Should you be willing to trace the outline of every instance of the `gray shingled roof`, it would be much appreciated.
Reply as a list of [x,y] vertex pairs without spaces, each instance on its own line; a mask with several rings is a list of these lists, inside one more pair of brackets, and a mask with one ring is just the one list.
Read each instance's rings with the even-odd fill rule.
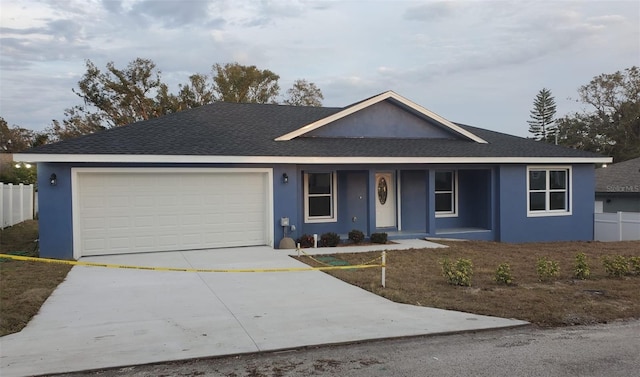
[[289,156],[312,157],[574,157],[603,157],[593,153],[575,150],[460,124],[466,130],[486,140],[488,145],[466,140],[432,139],[329,138],[299,137],[289,141],[273,141],[277,137],[340,111],[343,108],[305,107],[265,104],[243,104],[218,102],[158,118],[131,124],[57,143],[40,146],[24,153],[51,154],[92,154],[230,156]]
[[596,179],[596,192],[627,192],[640,193],[640,157],[633,159],[607,166],[609,167],[597,169],[595,173]]

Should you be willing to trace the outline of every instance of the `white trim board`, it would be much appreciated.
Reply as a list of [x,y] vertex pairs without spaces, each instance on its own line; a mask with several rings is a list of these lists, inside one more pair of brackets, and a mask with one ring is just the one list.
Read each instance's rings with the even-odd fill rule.
[[537,164],[546,163],[550,164],[595,163],[611,163],[613,159],[609,157],[318,157],[296,156],[218,156],[204,155],[200,156],[188,155],[131,155],[77,154],[36,154],[20,153],[14,155],[14,161],[23,162],[76,163],[193,163],[224,164],[228,163],[247,164],[334,164],[338,165],[351,164],[489,164]]
[[397,230],[400,231],[402,230],[402,206],[401,195],[402,197],[401,188],[401,170],[397,170],[395,171],[396,181],[396,204],[397,222],[396,220],[397,226]]
[[378,95],[356,104],[348,107],[334,114],[304,126],[294,131],[290,132],[275,139],[275,141],[288,141],[312,131],[335,121],[357,112],[363,109],[388,99],[392,99],[424,116],[437,122],[450,129],[454,132],[476,142],[486,144],[487,141],[468,131],[462,128],[433,112],[407,99],[392,91],[387,91]]

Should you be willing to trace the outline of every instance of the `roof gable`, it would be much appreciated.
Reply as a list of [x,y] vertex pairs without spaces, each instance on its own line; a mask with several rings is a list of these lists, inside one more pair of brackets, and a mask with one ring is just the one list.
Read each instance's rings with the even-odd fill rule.
[[389,101],[382,101],[377,103],[300,136],[301,137],[334,137],[357,138],[421,138],[444,139],[464,139],[447,128],[436,122],[416,115],[404,109]]
[[[392,91],[388,91],[349,106],[336,113],[308,124],[275,139],[277,141],[288,141],[303,136],[369,137],[392,137],[450,138],[460,138],[480,143],[487,143],[487,141],[438,115]],[[382,108],[390,109],[381,102],[386,102],[423,121],[422,128],[416,126],[415,119],[409,124],[405,124],[398,129],[399,122],[383,123],[390,120],[389,116],[377,120],[372,124],[361,124],[357,126],[347,118],[354,119],[354,114],[360,113],[365,119],[373,113],[379,113]],[[402,131],[410,131],[409,136],[402,135]],[[325,127],[327,130],[318,130]],[[393,115],[398,116],[397,112]]]

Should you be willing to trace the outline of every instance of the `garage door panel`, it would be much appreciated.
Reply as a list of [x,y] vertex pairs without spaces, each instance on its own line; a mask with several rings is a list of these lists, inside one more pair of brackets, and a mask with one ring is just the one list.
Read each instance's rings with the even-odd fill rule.
[[134,223],[135,228],[140,228],[156,226],[157,224],[154,217],[152,216],[135,216]]
[[154,197],[150,197],[146,195],[135,195],[134,198],[132,205],[139,208],[148,208],[153,207],[157,204]]
[[197,215],[188,215],[183,217],[183,220],[182,225],[188,227],[193,225],[194,226],[204,226],[207,224],[203,224],[202,217],[203,216]]
[[[101,243],[105,242],[106,238],[105,233],[100,229],[92,229],[90,230],[86,230],[85,233],[85,239],[84,241],[89,244],[96,243],[96,242]],[[96,246],[92,247],[93,248]]]
[[91,239],[84,242],[85,252],[89,253],[97,251],[104,250],[107,246],[107,244],[106,239],[96,238]]
[[158,241],[158,245],[166,245],[167,249],[171,250],[172,244],[175,249],[179,243],[179,237],[180,236],[171,234],[173,235],[165,234],[167,235],[161,235],[157,237]]
[[202,202],[203,193],[192,193],[184,192],[182,198],[181,205],[186,206],[201,206]]
[[137,171],[130,172],[87,172],[78,174],[77,192],[79,207],[77,211],[81,254],[88,255],[210,248],[267,244],[267,174],[251,172],[209,172],[197,173]]
[[248,233],[244,233],[244,237],[245,237],[247,241],[257,242],[261,240],[262,238],[260,233],[258,232],[246,232]]
[[132,226],[132,224],[130,224],[130,219],[131,218],[122,216],[114,215],[116,216],[109,217],[108,226],[108,227],[113,229],[124,228],[126,229]]
[[116,208],[129,207],[130,205],[129,197],[123,196],[116,196],[112,194],[114,196],[111,196],[107,199],[106,204],[107,208],[112,209]]
[[203,235],[200,233],[195,233],[193,234],[183,234],[181,240],[182,244],[188,247],[192,247],[196,248],[200,247],[203,243]]
[[213,206],[214,207],[218,206],[220,202],[224,200],[224,196],[212,193],[207,194],[202,200],[201,205],[208,208]]
[[156,243],[156,238],[152,236],[143,236],[139,235],[134,238],[134,244],[136,248],[145,248],[154,247]]
[[100,230],[108,227],[107,224],[108,218],[97,217],[98,216],[100,216],[100,213],[95,213],[96,217],[93,217],[87,217],[85,221],[84,220],[83,228],[88,232],[95,229]]
[[116,250],[121,249],[127,249],[132,243],[131,237],[128,237],[124,236],[122,237],[113,237],[109,238],[109,244],[111,248]]
[[100,195],[86,195],[86,198],[89,199],[86,204],[85,208],[88,209],[102,209],[107,207],[104,196]]
[[[169,226],[173,227],[177,225],[178,225],[177,218],[177,217],[173,215],[169,215],[161,214],[157,217],[157,223],[159,227],[164,227]],[[168,209],[164,211],[168,212]]]
[[157,200],[155,204],[156,206],[169,207],[176,207],[181,205],[179,198],[177,198],[175,193],[168,195],[157,196]]

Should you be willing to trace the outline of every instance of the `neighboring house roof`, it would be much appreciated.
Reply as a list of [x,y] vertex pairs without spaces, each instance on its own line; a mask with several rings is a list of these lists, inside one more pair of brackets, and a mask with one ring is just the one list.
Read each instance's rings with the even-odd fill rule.
[[636,158],[607,166],[609,167],[597,169],[595,173],[596,179],[596,192],[635,193],[640,193],[640,157]]
[[[386,92],[345,108],[308,107],[266,104],[248,104],[219,102],[57,143],[37,147],[17,156],[20,160],[40,162],[139,162],[248,163],[441,163],[573,163],[607,163],[612,159],[592,153],[575,150],[460,124],[450,122],[392,92]],[[417,116],[436,124],[456,136],[448,139],[436,138],[367,138],[311,137],[304,134],[325,125],[369,106],[374,106],[381,101],[388,101]]]

